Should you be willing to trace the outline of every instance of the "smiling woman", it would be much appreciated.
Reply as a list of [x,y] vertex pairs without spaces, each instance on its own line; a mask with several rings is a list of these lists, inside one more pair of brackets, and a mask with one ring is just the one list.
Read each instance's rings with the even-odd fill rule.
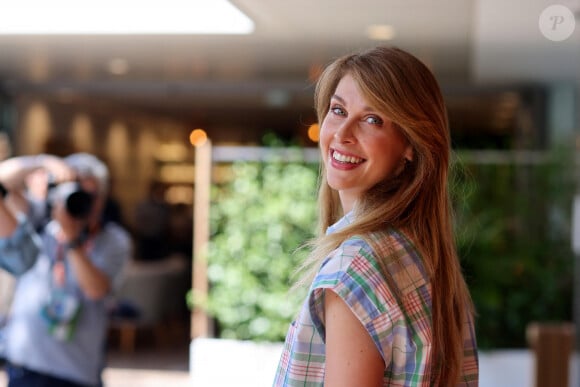
[[128,0],[121,2],[110,0],[95,2],[80,2],[72,0],[57,0],[49,2],[37,0],[7,1],[0,0],[0,8],[2,9],[3,21],[0,25],[0,34],[155,34],[248,34],[253,32],[255,23],[227,0],[169,0],[161,2],[146,2],[134,0]]
[[319,236],[311,242],[312,250],[304,266],[307,271],[304,282],[310,285],[309,292],[301,310],[289,329],[274,384],[278,386],[304,385],[333,387],[362,386],[478,386],[478,364],[471,299],[462,275],[452,233],[447,185],[450,156],[450,137],[443,99],[437,82],[426,66],[409,53],[396,48],[378,47],[365,52],[342,57],[328,66],[317,83],[315,101],[318,118],[321,123],[320,148],[323,161],[319,196],[320,218]]

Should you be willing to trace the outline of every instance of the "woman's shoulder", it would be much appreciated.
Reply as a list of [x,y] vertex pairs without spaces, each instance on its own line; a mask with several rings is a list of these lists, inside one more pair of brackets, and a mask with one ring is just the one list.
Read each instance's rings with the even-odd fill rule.
[[359,282],[363,280],[375,283],[381,279],[385,280],[398,288],[396,292],[404,294],[423,285],[428,282],[421,256],[410,239],[400,230],[391,228],[383,230],[359,235],[353,235],[346,239],[330,254],[321,267],[317,278],[327,283],[351,282],[355,279]]
[[[412,285],[419,286],[424,283],[424,279],[413,266],[409,266],[409,275],[403,270],[393,266],[391,262],[405,261],[412,252],[412,244],[408,244],[402,233],[391,229],[383,232],[349,236],[329,255],[319,271],[313,283],[310,304],[312,310],[317,311],[321,304],[323,296],[322,289],[332,289],[354,311],[361,320],[367,323],[388,312],[391,319],[402,314],[399,295]],[[377,248],[377,244],[382,244],[390,248]]]
[[373,256],[377,259],[386,278],[390,280],[391,286],[396,286],[399,294],[403,296],[412,291],[426,285],[429,281],[429,277],[425,268],[423,258],[412,240],[401,230],[391,228],[371,233],[366,238],[373,251]]
[[339,246],[329,254],[323,262],[319,270],[317,277],[327,284],[334,282],[339,282],[347,280],[352,277],[354,272],[358,272],[357,277],[365,273],[374,272],[380,269],[376,263],[378,259],[368,238],[363,235],[352,235],[341,242]]
[[373,251],[369,243],[362,236],[354,235],[356,236],[351,236],[344,240],[336,249],[331,252],[321,265],[320,273],[324,274],[337,273],[337,274],[347,272],[355,262],[362,259],[365,260],[372,259]]
[[383,262],[400,261],[402,260],[421,261],[421,257],[419,252],[410,238],[401,230],[393,228],[388,228],[363,234],[352,235],[343,241],[335,252],[341,252],[344,256],[344,252],[350,252],[353,258],[379,260]]

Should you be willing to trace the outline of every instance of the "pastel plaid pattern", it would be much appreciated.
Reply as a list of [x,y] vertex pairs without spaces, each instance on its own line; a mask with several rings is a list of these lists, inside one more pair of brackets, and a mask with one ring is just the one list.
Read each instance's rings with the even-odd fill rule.
[[[331,289],[342,298],[368,331],[385,361],[384,386],[429,386],[434,365],[431,356],[431,288],[420,257],[416,249],[402,233],[390,229],[389,232],[373,234],[368,238],[353,237],[347,240],[326,259],[313,282],[309,294],[297,318],[290,326],[273,386],[322,386],[324,381],[325,353],[324,302],[324,289]],[[463,372],[460,386],[478,386],[478,360],[473,323],[470,318],[466,331]],[[342,227],[350,221],[347,216],[331,228],[330,232]],[[376,256],[382,256],[386,265],[381,266]],[[384,275],[385,271],[390,274],[392,281],[387,281]]]

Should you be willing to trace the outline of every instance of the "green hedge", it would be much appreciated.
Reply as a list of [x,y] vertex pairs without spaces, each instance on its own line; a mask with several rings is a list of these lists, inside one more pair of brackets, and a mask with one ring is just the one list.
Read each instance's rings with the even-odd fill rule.
[[457,223],[456,232],[459,252],[478,315],[476,326],[479,346],[483,348],[521,348],[527,346],[525,332],[527,324],[533,321],[570,321],[572,317],[573,265],[574,256],[571,249],[571,213],[574,188],[572,169],[568,167],[574,165],[563,160],[554,160],[549,163],[523,164],[469,164],[464,166],[464,176],[459,176],[460,183],[455,202],[457,206]]
[[208,312],[217,319],[220,337],[274,341],[282,340],[304,294],[290,293],[288,289],[292,282],[292,275],[297,266],[305,257],[305,251],[297,248],[313,235],[316,210],[316,196],[317,166],[295,163],[271,162],[266,164],[260,163],[237,163],[232,166],[233,180],[225,186],[214,186],[211,213],[212,234],[208,256],[208,276],[211,286],[208,303]]
[[[570,211],[574,185],[565,161],[534,165],[465,163],[456,169],[453,188],[458,248],[478,314],[477,323],[478,340],[481,348],[510,348],[526,346],[525,327],[531,321],[571,320],[573,257],[570,246]],[[232,165],[233,179],[227,184],[213,187],[211,215],[212,233],[208,259],[208,274],[211,286],[209,298],[204,306],[217,323],[219,337],[229,338],[276,341],[283,340],[288,326],[298,309],[304,294],[288,292],[294,270],[306,252],[296,249],[312,235],[315,226],[317,165],[272,163],[236,163]]]

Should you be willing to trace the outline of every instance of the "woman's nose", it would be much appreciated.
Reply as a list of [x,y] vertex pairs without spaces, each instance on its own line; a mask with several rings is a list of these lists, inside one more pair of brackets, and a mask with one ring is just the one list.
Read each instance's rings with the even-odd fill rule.
[[354,142],[355,140],[354,126],[355,124],[349,120],[345,120],[336,130],[334,136],[336,140],[342,143],[349,142]]

